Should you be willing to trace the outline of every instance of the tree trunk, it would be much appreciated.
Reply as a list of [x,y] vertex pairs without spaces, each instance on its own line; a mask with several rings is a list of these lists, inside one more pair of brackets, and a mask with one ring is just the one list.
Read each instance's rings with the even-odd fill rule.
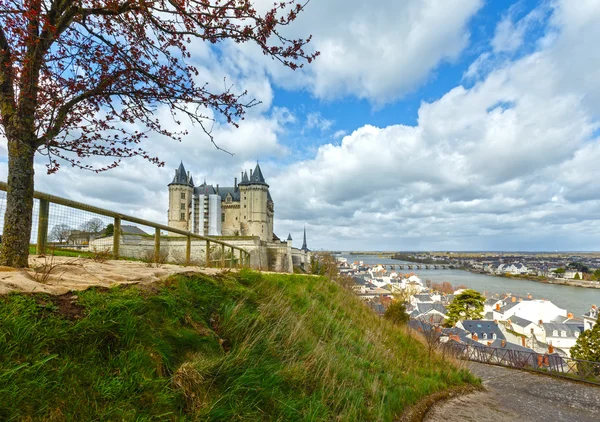
[[4,217],[4,228],[0,253],[0,265],[18,268],[28,267],[28,260],[32,221],[34,182],[34,160],[35,150],[29,143],[9,136],[8,143],[8,185],[5,216]]

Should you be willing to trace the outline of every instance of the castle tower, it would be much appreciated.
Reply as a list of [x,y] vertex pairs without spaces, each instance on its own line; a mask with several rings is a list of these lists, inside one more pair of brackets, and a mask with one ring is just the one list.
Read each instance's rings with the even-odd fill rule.
[[304,231],[303,244],[301,250],[305,252],[309,252],[309,250],[307,246],[306,235],[306,229],[304,226]]
[[169,192],[168,226],[183,230],[191,230],[193,194],[194,185],[192,177],[185,169],[182,162],[175,172],[174,180],[168,185]]
[[262,174],[259,164],[257,164],[254,171],[250,170],[250,177],[245,171],[242,176],[242,180],[239,184],[240,194],[240,218],[241,234],[244,236],[258,236],[261,240],[271,242],[273,238],[273,217],[274,213],[273,204],[269,191],[269,186],[266,182]]

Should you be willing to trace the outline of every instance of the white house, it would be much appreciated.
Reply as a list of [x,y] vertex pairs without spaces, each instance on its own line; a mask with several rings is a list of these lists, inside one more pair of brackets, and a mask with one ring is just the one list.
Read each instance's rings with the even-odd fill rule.
[[505,274],[507,273],[513,275],[527,274],[528,270],[526,266],[520,263],[513,263],[509,264],[501,264],[497,267],[496,272],[498,274]]
[[598,315],[599,313],[598,309],[596,305],[592,305],[591,310],[586,313],[583,315],[584,323],[584,330],[592,329],[593,327],[597,322]]
[[573,270],[566,270],[564,274],[563,273],[563,278],[568,279],[574,279],[576,278],[582,280],[583,278],[583,274],[584,273]]
[[528,320],[519,317],[513,314],[508,320],[508,328],[513,331],[519,334],[526,335],[524,336],[529,337],[533,334],[537,336],[543,336],[544,332],[543,328],[538,324]]
[[561,349],[568,353],[569,353],[570,348],[574,346],[580,334],[580,330],[577,326],[570,324],[548,323],[543,323],[542,325],[544,333],[541,337],[541,340],[545,343]]
[[560,308],[552,303],[551,301],[546,300],[532,299],[534,300],[529,300],[509,302],[505,305],[493,311],[493,318],[499,320],[507,320],[514,315],[526,320],[539,323],[539,321],[546,322],[552,321],[559,317],[567,317],[568,315],[567,310]]

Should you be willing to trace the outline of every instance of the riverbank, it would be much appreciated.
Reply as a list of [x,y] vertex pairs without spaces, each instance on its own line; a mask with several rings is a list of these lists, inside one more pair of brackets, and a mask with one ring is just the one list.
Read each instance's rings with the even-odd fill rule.
[[587,288],[600,289],[600,282],[583,280],[576,280],[553,278],[548,278],[540,276],[524,275],[500,274],[491,274],[484,272],[477,271],[465,268],[464,270],[475,274],[491,275],[503,278],[519,280],[525,280],[554,285]]

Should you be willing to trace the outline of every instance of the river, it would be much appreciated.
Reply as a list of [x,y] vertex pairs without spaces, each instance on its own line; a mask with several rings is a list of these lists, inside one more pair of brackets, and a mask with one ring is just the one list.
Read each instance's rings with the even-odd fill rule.
[[[403,269],[404,273],[414,273],[424,281],[428,279],[437,283],[447,281],[455,286],[464,285],[480,292],[497,293],[510,293],[523,296],[530,294],[537,299],[548,299],[558,306],[566,309],[576,316],[580,316],[591,308],[592,304],[600,305],[600,289],[593,289],[547,284],[521,279],[512,279],[495,276],[473,273],[467,271],[452,269],[419,269],[411,270]],[[355,261],[362,261],[366,264],[398,265],[407,262],[367,255],[355,255],[341,254],[351,263]]]

